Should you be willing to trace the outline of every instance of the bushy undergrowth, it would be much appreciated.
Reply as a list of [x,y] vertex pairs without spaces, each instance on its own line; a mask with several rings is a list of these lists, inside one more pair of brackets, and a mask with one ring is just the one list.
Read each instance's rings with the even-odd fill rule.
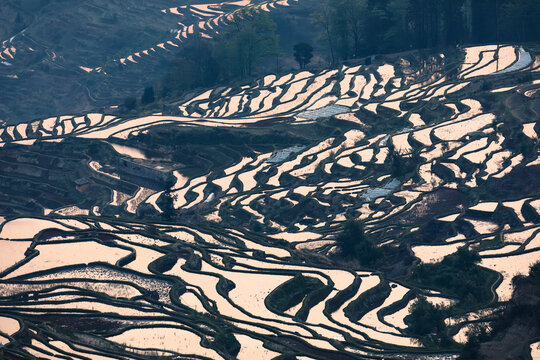
[[404,320],[408,327],[407,331],[414,336],[418,337],[422,343],[426,344],[426,345],[434,343],[438,345],[447,345],[451,342],[446,333],[446,326],[444,321],[447,311],[443,306],[431,304],[425,297],[421,296],[412,306],[409,314]]
[[342,232],[338,236],[336,240],[340,248],[340,255],[346,259],[356,259],[363,265],[368,266],[373,265],[382,255],[382,251],[378,248],[367,237],[362,223],[357,221],[347,221],[345,224]]
[[458,298],[462,307],[473,307],[489,303],[493,298],[491,287],[497,278],[497,274],[492,271],[475,264],[481,259],[475,251],[470,251],[465,247],[461,247],[456,253],[445,257],[441,262],[432,264],[421,264],[416,267],[409,276],[408,280],[423,287],[434,288],[443,292],[444,294]]

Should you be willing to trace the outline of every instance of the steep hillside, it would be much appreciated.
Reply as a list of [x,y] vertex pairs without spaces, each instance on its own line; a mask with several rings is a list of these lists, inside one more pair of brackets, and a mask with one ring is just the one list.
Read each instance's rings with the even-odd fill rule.
[[11,1],[2,4],[0,27],[0,86],[3,90],[0,99],[0,120],[15,123],[65,112],[80,112],[121,103],[126,96],[140,93],[144,87],[166,72],[168,63],[173,60],[185,43],[190,41],[196,34],[208,38],[215,36],[226,26],[235,13],[245,8],[257,8],[270,12],[290,5],[287,0],[245,1],[231,1],[215,4],[205,4],[195,5],[185,1],[164,0],[154,1],[106,1],[26,0],[21,2]]
[[[0,127],[0,243],[8,251],[0,255],[1,356],[14,359],[62,356],[151,359],[158,357],[210,359],[276,359],[456,359],[476,325],[488,331],[513,295],[515,274],[526,274],[540,256],[539,130],[540,51],[533,45],[500,44],[451,49],[427,55],[416,52],[379,57],[371,64],[270,75],[239,86],[207,89],[167,104],[162,112],[132,117],[109,112],[57,116]],[[134,61],[126,60],[126,67],[136,67]],[[533,342],[533,334],[519,344]]]

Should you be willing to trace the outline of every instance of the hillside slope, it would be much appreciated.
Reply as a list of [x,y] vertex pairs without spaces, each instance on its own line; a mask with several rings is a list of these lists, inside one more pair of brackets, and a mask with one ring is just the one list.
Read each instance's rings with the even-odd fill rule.
[[289,1],[266,0],[262,1],[227,1],[215,4],[194,4],[184,1],[165,0],[153,1],[104,1],[26,0],[21,2],[9,1],[1,5],[0,28],[0,85],[3,89],[0,99],[0,120],[15,123],[66,112],[76,113],[121,103],[126,96],[137,94],[147,85],[167,71],[167,65],[196,33],[206,37],[213,37],[227,24],[234,13],[246,8],[262,8],[269,12],[289,6]]
[[[527,273],[540,254],[539,130],[540,51],[534,46],[503,44],[451,49],[426,56],[416,52],[379,57],[372,65],[343,66],[314,73],[307,71],[267,76],[242,86],[207,89],[165,107],[167,112],[124,118],[107,112],[57,116],[0,127],[0,223],[0,241],[9,256],[0,256],[1,335],[3,356],[13,359],[59,355],[129,359],[163,357],[245,359],[253,358],[346,359],[368,358],[455,359],[475,324],[488,328],[512,296],[514,275]],[[407,313],[425,298],[428,304],[448,306],[437,325],[421,332]],[[353,234],[353,253],[342,254],[344,230],[352,219],[361,222]]]

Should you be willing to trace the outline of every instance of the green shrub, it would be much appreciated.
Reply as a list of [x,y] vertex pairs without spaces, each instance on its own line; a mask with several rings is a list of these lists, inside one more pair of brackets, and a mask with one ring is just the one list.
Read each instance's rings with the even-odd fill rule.
[[540,285],[540,261],[532,265],[529,271],[529,279],[536,285]]
[[449,343],[449,339],[446,333],[446,326],[444,321],[446,314],[446,310],[442,307],[438,305],[434,305],[427,301],[425,297],[421,296],[412,306],[408,316],[406,316],[404,320],[408,327],[407,331],[413,335],[419,338],[422,343],[426,344],[432,342],[442,345]]
[[470,251],[466,247],[462,247],[454,254],[446,256],[441,262],[432,264],[421,264],[414,268],[409,277],[409,280],[424,287],[434,288],[440,290],[449,296],[458,297],[461,301],[459,306],[466,307],[473,307],[487,304],[492,299],[491,286],[497,278],[497,273],[491,270],[475,265],[481,259],[476,252]]
[[343,231],[335,238],[340,249],[341,256],[345,258],[353,258],[358,260],[363,265],[369,266],[374,264],[382,255],[382,251],[372,243],[365,233],[364,228],[362,223],[358,221],[347,221],[344,226]]

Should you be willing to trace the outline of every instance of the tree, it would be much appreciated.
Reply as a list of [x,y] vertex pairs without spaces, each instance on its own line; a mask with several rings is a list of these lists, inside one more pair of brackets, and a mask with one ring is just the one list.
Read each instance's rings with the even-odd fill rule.
[[255,66],[262,60],[270,56],[277,54],[279,50],[278,43],[278,37],[276,34],[276,25],[266,12],[258,9],[249,8],[241,11],[235,14],[231,24],[224,30],[218,40],[218,57],[223,60],[221,62],[225,74],[242,77],[249,76],[253,74]]
[[171,95],[174,96],[198,87],[211,87],[218,81],[220,73],[220,66],[213,53],[212,43],[203,39],[198,32],[195,32],[192,42],[183,47],[180,56],[172,62],[168,72],[155,86],[156,95],[159,98]]
[[154,102],[155,101],[155,97],[154,90],[153,86],[149,86],[144,89],[144,92],[141,98],[141,103],[142,105],[146,105]]
[[304,69],[306,66],[311,60],[313,56],[313,47],[310,45],[306,43],[299,43],[295,45],[294,46],[294,56],[301,69]]
[[469,251],[466,245],[458,249],[456,253],[448,255],[440,262],[436,263],[428,263],[420,264],[413,268],[410,274],[410,279],[424,287],[428,287],[436,289],[449,296],[455,297],[460,299],[459,306],[464,308],[469,307],[473,307],[489,303],[492,299],[492,295],[490,289],[497,277],[496,273],[491,270],[481,267],[475,264],[481,259],[476,251]]
[[464,26],[466,16],[464,14],[464,8],[465,0],[442,0],[440,4],[442,8],[442,39],[443,45],[455,45],[461,42],[467,42],[468,35],[466,30],[466,26]]
[[356,243],[360,241],[364,241],[364,230],[363,226],[360,222],[354,221],[349,221],[344,224],[343,230],[338,236],[336,240],[339,245],[341,249],[342,254],[347,257],[352,255],[355,253],[355,249]]
[[410,11],[411,5],[410,0],[391,0],[386,7],[394,26],[389,27],[384,36],[384,42],[389,50],[402,47],[404,48],[412,45],[409,40],[411,36],[410,31]]
[[536,0],[499,0],[498,4],[500,8],[497,13],[501,18],[500,20],[502,29],[500,29],[500,33],[506,38],[503,40],[526,41],[538,41],[539,37],[538,29],[540,28],[540,2]]
[[537,262],[531,266],[529,272],[529,279],[534,283],[538,285],[540,285],[540,262]]
[[325,0],[318,8],[313,15],[314,22],[320,27],[320,37],[327,41],[333,63],[339,58],[343,59],[352,58],[379,53],[397,52],[414,48],[446,47],[462,43],[476,42],[480,43],[493,42],[529,42],[538,41],[540,34],[537,30],[540,26],[540,1],[535,0],[381,0]]
[[381,250],[374,245],[366,236],[363,224],[359,221],[349,220],[345,224],[341,233],[337,236],[336,240],[340,248],[341,254],[344,258],[353,258],[359,261],[363,265],[371,265],[377,261],[381,256]]
[[334,36],[334,32],[332,26],[332,9],[328,3],[324,2],[317,9],[312,15],[312,22],[317,25],[323,28],[322,32],[319,36],[320,39],[325,39],[328,43],[328,48],[330,53],[331,59],[331,65],[335,64],[336,59],[335,59]]
[[[408,326],[408,331],[413,334],[423,339],[424,336],[431,335],[429,339],[434,340],[439,344],[448,340],[445,333],[446,327],[444,320],[445,318],[445,309],[438,305],[434,305],[427,301],[426,297],[420,296],[416,302],[412,305],[408,316],[404,319]],[[430,341],[420,340],[425,343]]]
[[333,26],[336,32],[339,52],[342,58],[357,58],[361,53],[361,48],[364,41],[365,29],[365,20],[367,12],[367,0],[330,0],[330,4],[333,9]]
[[20,13],[21,12],[17,12],[13,27],[13,32],[17,32],[21,31],[24,27],[25,25],[23,21],[23,19]]
[[137,100],[135,97],[131,96],[128,97],[124,99],[124,106],[126,110],[131,111],[129,110],[134,110],[137,106]]
[[328,2],[321,4],[312,15],[312,21],[323,29],[318,37],[328,43],[328,47],[333,65],[338,57],[342,59],[353,58],[359,57],[362,52],[362,48],[365,41],[365,20],[367,12],[368,0],[328,0]]
[[169,220],[173,217],[175,213],[174,200],[173,194],[170,192],[165,192],[162,196],[160,200],[161,200],[161,204],[160,205],[163,212],[162,214],[164,219]]

